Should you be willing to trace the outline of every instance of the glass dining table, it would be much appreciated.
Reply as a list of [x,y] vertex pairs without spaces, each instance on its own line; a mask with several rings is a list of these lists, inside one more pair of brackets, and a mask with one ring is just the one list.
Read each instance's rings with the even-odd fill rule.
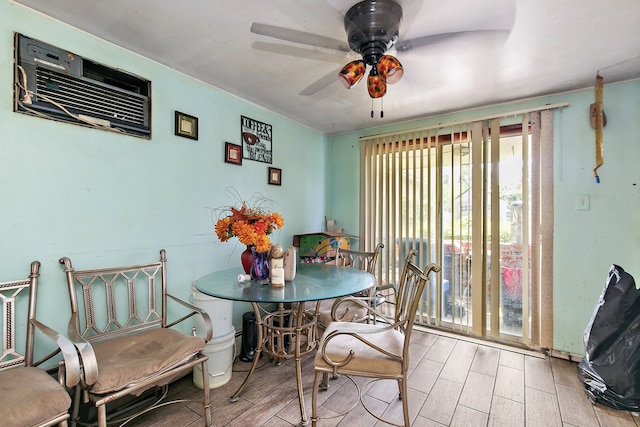
[[[210,273],[195,281],[195,287],[201,293],[221,299],[251,303],[256,317],[257,337],[256,349],[251,367],[245,379],[236,392],[230,397],[230,401],[235,402],[249,381],[256,368],[262,351],[277,359],[295,358],[296,379],[302,427],[308,424],[304,401],[301,368],[301,356],[315,350],[317,343],[317,322],[315,310],[305,310],[309,302],[337,298],[358,293],[375,286],[375,276],[359,269],[326,264],[309,264],[304,263],[296,265],[297,271],[294,280],[285,282],[284,287],[275,287],[270,284],[262,285],[254,281],[238,282],[239,268],[233,268]],[[261,305],[277,305],[275,310],[261,316]]]

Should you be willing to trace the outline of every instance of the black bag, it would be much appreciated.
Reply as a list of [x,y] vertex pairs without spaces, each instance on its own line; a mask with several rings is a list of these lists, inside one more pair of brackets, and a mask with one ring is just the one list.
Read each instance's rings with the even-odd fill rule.
[[584,333],[585,357],[578,366],[579,375],[591,400],[616,409],[635,411],[640,410],[640,290],[636,288],[634,278],[617,265],[613,265],[609,271],[606,285]]

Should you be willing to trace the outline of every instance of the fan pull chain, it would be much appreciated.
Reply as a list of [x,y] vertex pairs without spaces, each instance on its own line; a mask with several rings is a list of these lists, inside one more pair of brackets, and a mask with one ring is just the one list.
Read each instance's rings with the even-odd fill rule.
[[381,97],[381,105],[380,118],[382,119],[384,117],[383,106],[383,100]]
[[[371,103],[372,102],[371,113],[371,117],[373,120],[374,116],[374,100],[372,97]],[[384,116],[383,107],[383,101],[381,98],[381,105],[380,116],[381,120]]]

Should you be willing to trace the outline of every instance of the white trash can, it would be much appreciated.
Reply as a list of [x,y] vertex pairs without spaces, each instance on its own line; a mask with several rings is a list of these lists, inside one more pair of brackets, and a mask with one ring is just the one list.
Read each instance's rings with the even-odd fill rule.
[[[210,316],[213,327],[213,335],[211,340],[206,344],[203,352],[210,357],[207,364],[210,389],[222,386],[231,379],[232,367],[235,356],[235,329],[232,324],[233,302],[209,296],[200,292],[192,284],[192,292],[190,300],[193,305],[206,311]],[[193,370],[193,381],[195,386],[202,389],[203,385],[201,368],[198,364]],[[201,316],[195,316],[194,326],[198,335],[203,337],[205,328]]]
[[[232,374],[232,369],[235,353],[235,331],[233,330],[225,336],[213,339],[206,344],[204,354],[209,356],[207,364],[209,389],[220,387],[230,381]],[[200,365],[196,365],[193,370],[193,384],[200,389],[204,389],[203,385],[202,370]]]
[[[209,296],[200,292],[192,284],[192,293],[190,299],[191,303],[197,307],[205,310],[209,315],[211,319],[213,327],[213,338],[217,338],[228,335],[230,331],[235,331],[232,323],[233,311],[233,301]],[[204,333],[204,325],[200,316],[194,316],[196,330],[201,337]]]

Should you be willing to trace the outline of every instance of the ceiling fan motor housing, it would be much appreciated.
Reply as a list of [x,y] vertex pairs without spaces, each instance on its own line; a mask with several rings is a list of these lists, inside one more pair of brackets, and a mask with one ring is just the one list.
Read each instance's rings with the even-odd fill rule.
[[399,4],[391,0],[366,0],[358,3],[349,9],[345,16],[344,23],[348,38],[349,45],[352,50],[362,55],[364,62],[368,65],[374,66],[380,57],[397,42],[399,34],[399,28],[402,17],[402,9]]

